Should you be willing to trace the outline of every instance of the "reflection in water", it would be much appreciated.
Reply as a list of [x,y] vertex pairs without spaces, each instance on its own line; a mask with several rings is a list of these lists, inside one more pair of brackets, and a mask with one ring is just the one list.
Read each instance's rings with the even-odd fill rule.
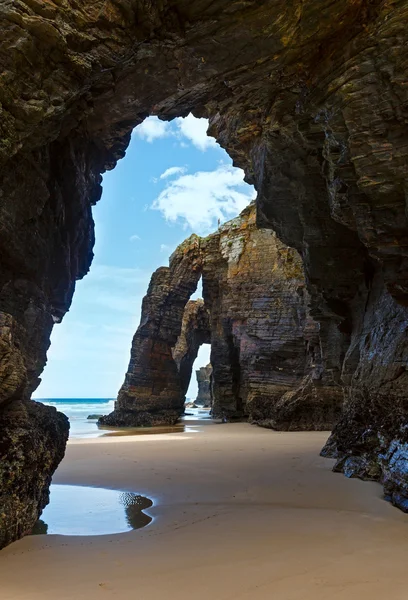
[[209,414],[210,410],[201,408],[193,408],[188,410],[187,414],[183,416],[181,421],[171,426],[133,427],[128,427],[120,428],[102,425],[98,425],[99,434],[104,437],[133,436],[138,436],[159,434],[182,433],[199,433],[203,425],[211,423],[211,418]]
[[131,529],[137,529],[146,526],[151,522],[152,518],[142,511],[152,506],[152,502],[148,498],[128,492],[123,492],[120,496],[120,501],[125,510],[127,523]]
[[199,432],[197,428],[183,424],[177,424],[173,426],[162,426],[142,427],[134,428],[130,427],[126,428],[118,429],[114,427],[106,426],[99,426],[100,433],[105,437],[132,436],[177,433],[194,433]]
[[99,535],[119,533],[141,528],[149,524],[153,519],[143,511],[154,505],[151,500],[143,496],[130,492],[80,486],[60,485],[51,485],[50,503],[44,510],[40,520],[36,524],[31,533],[38,534],[87,535]]

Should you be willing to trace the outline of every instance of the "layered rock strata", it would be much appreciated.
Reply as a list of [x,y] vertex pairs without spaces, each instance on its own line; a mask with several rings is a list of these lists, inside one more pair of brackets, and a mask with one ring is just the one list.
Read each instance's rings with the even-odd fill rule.
[[52,407],[45,406],[36,402],[30,401],[25,403],[15,402],[0,411],[0,548],[12,541],[30,532],[49,500],[49,488],[53,474],[64,455],[69,429],[69,425],[67,417]]
[[210,408],[212,404],[212,368],[211,364],[209,364],[196,370],[196,376],[198,387],[198,391],[197,396],[195,402],[196,405],[201,406],[205,408]]
[[[276,230],[283,242],[297,249],[303,258],[314,317],[321,323],[320,335],[326,363],[348,398],[349,407],[330,444],[343,459],[370,457],[396,497],[408,496],[408,470],[396,455],[404,454],[407,413],[406,325],[408,317],[407,116],[407,0],[308,0],[292,3],[282,0],[247,1],[213,0],[146,2],[142,0],[48,0],[21,0],[1,3],[0,92],[0,312],[4,320],[12,319],[18,342],[2,357],[0,391],[3,405],[29,397],[44,367],[52,323],[60,320],[69,307],[77,279],[85,275],[92,259],[93,227],[91,207],[101,196],[101,174],[123,156],[133,127],[151,113],[166,119],[193,113],[210,118],[210,131],[227,150],[258,190],[258,223]],[[0,330],[1,346],[8,346],[8,327]]]
[[191,378],[193,366],[201,344],[211,344],[210,317],[209,312],[202,299],[187,302],[184,312],[180,334],[172,352],[179,372],[181,382],[181,386],[184,397],[187,392]]
[[309,297],[306,289],[301,259],[297,252],[281,243],[273,231],[256,227],[256,207],[252,204],[236,218],[222,226],[219,231],[202,242],[203,264],[203,294],[211,316],[211,362],[213,369],[213,415],[229,419],[244,418],[263,426],[287,430],[330,429],[339,417],[343,396],[330,371],[324,371],[320,347],[319,326],[310,316],[308,311]]
[[[47,310],[48,306],[47,298],[33,284],[20,279],[14,286],[10,281],[0,290],[0,300],[7,309],[14,307],[15,316],[7,312],[0,312],[0,548],[30,531],[49,500],[49,487],[53,473],[64,455],[69,429],[68,419],[54,408],[30,400],[31,391],[37,387],[39,381],[38,377],[45,362],[52,322]],[[26,295],[26,291],[32,294],[30,301]]]
[[[116,425],[165,424],[175,421],[182,414],[184,399],[191,377],[193,364],[201,344],[211,343],[211,402],[209,388],[207,392],[214,416],[226,419],[246,419],[263,426],[286,430],[330,429],[339,416],[343,397],[330,372],[324,372],[320,349],[319,326],[308,314],[309,297],[306,290],[301,260],[297,251],[282,244],[271,230],[256,228],[256,207],[254,202],[237,217],[206,238],[192,237],[179,246],[171,258],[169,267],[159,269],[153,276],[143,304],[141,323],[134,337],[128,371],[113,413],[101,419],[100,423]],[[187,292],[192,292],[202,274],[204,300],[187,301]],[[160,356],[155,352],[159,342]]]
[[177,364],[173,356],[173,350],[182,331],[182,324],[185,307],[190,297],[196,290],[201,271],[200,239],[193,235],[176,249],[171,257],[169,267],[162,267],[156,270],[151,279],[147,293],[143,300],[142,307],[141,321],[132,341],[131,356],[127,372],[112,413],[99,419],[99,424],[121,426],[144,426],[173,424],[177,421],[184,410],[185,393]]

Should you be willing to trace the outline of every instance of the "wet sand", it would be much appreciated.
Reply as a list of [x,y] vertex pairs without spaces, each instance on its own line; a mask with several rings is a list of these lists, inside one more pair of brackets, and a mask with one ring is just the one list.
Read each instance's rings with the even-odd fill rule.
[[144,529],[115,535],[90,537],[30,536],[0,551],[0,600],[92,600],[102,598],[149,600],[354,600],[406,600],[408,592],[408,517],[385,502],[379,485],[346,478],[330,471],[333,462],[318,456],[328,433],[277,433],[245,424],[222,424],[204,423],[199,434],[180,433],[125,437],[105,437],[89,440],[76,440],[69,443],[66,456],[54,478],[54,483],[101,486],[131,491],[153,498],[155,505],[146,511],[155,519]]

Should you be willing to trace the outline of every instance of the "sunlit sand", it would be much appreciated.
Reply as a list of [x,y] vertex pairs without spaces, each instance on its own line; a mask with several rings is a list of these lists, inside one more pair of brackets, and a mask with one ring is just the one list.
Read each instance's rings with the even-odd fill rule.
[[279,433],[244,424],[216,424],[208,422],[199,425],[198,434],[178,433],[148,436],[112,437],[70,442],[65,457],[54,478],[54,483],[95,486],[133,491],[153,499],[154,505],[147,510],[154,520],[147,528],[114,535],[83,537],[51,535],[29,536],[0,552],[1,600],[92,600],[102,598],[154,600],[385,600],[406,600],[408,578],[407,573],[408,527],[406,516],[383,500],[381,485],[348,479],[330,471],[332,462],[318,456],[328,434],[323,432]]

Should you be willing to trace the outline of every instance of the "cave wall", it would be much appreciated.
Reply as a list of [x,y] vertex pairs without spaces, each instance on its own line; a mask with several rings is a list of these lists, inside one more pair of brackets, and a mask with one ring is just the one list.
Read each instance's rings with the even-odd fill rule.
[[[1,4],[0,159],[0,398],[3,406],[28,400],[44,368],[51,328],[69,308],[76,280],[86,274],[92,259],[93,229],[91,206],[101,195],[101,174],[124,155],[132,128],[150,113],[167,119],[190,112],[210,118],[210,131],[227,150],[258,191],[258,223],[273,228],[284,243],[297,249],[303,258],[313,315],[321,324],[322,349],[331,372],[348,398],[349,407],[330,444],[345,459],[371,457],[395,494],[406,493],[408,468],[393,456],[404,449],[407,414],[406,325],[408,320],[407,129],[407,0],[267,0],[242,2],[237,0],[163,0],[153,3],[142,0],[48,0],[21,0]],[[365,444],[370,430],[378,442]],[[358,428],[347,426],[349,421],[362,423]]]

